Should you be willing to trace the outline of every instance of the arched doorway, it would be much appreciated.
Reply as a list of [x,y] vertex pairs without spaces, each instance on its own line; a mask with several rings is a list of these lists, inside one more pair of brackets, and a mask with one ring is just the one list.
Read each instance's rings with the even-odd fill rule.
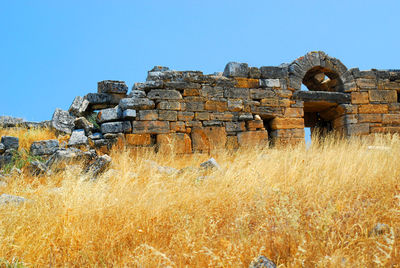
[[306,143],[311,143],[311,136],[315,135],[323,136],[335,130],[336,126],[334,122],[337,114],[335,110],[339,104],[350,102],[350,95],[344,92],[344,86],[343,75],[347,72],[347,68],[338,60],[330,57],[323,52],[311,52],[304,56],[299,58],[289,65],[289,84],[291,88],[295,90],[294,98],[304,101],[304,123],[306,138],[305,136]]

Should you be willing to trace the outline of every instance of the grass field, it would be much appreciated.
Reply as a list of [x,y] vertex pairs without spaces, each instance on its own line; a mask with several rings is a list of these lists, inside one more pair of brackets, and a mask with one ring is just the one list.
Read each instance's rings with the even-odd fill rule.
[[[397,267],[400,261],[400,139],[396,136],[379,136],[374,141],[357,139],[339,141],[331,138],[312,144],[308,149],[303,145],[288,148],[238,150],[234,152],[222,151],[211,153],[180,156],[155,154],[149,151],[141,153],[115,150],[111,153],[113,159],[112,170],[95,182],[81,180],[78,166],[72,166],[64,172],[48,177],[30,177],[27,172],[9,178],[7,186],[0,188],[0,192],[21,196],[33,200],[20,205],[0,206],[0,261],[28,266],[64,266],[169,267],[247,267],[253,258],[261,254],[271,259],[280,267]],[[214,171],[198,171],[199,164],[213,156],[222,168]],[[147,160],[156,161],[159,165],[177,168],[193,167],[177,173],[167,174],[151,166]],[[387,224],[381,232],[374,232],[373,228],[378,223]],[[29,134],[20,135],[23,144],[29,144]],[[52,136],[44,132],[36,135],[34,139]]]

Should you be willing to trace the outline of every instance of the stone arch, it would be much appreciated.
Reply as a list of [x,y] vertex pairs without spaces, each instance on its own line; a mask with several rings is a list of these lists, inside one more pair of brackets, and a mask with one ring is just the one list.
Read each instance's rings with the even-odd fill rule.
[[321,51],[316,52],[309,52],[304,56],[297,59],[290,64],[289,63],[288,69],[289,87],[294,90],[300,90],[303,83],[311,90],[316,91],[345,92],[347,88],[354,80],[347,68],[340,60],[329,56],[325,53]]

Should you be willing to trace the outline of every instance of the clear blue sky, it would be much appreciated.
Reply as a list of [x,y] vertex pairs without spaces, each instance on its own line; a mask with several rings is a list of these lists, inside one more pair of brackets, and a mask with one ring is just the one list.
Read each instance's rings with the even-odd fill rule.
[[33,121],[49,120],[56,107],[67,109],[75,96],[95,92],[98,81],[109,79],[125,80],[130,88],[134,82],[144,81],[148,70],[155,65],[162,65],[179,70],[199,70],[210,73],[222,70],[228,61],[248,62],[252,66],[275,65],[293,60],[309,51],[322,50],[339,59],[348,67],[373,68],[400,68],[400,1],[343,1],[250,1],[207,1],[153,1],[149,0],[135,1],[97,1],[81,0],[77,1],[3,0],[0,4],[0,114],[20,117]]

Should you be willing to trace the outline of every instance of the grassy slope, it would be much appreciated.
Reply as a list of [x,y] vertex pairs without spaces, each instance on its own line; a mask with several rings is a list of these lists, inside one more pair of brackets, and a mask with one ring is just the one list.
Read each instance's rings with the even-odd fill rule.
[[[221,170],[208,174],[208,178],[202,181],[195,180],[200,175],[191,171],[169,176],[150,168],[145,160],[151,159],[162,165],[178,168],[190,166],[198,167],[199,163],[208,159],[208,155],[177,156],[114,151],[112,155],[114,172],[109,172],[96,183],[81,181],[77,169],[72,167],[64,173],[50,177],[32,178],[27,175],[14,177],[5,188],[0,188],[0,193],[20,195],[35,200],[19,207],[11,206],[0,207],[0,258],[11,260],[16,257],[29,266],[77,266],[104,265],[153,267],[158,265],[185,266],[247,266],[253,257],[263,254],[284,267],[313,266],[321,267],[394,265],[400,263],[400,157],[400,139],[396,137],[379,137],[372,144],[390,146],[391,150],[367,150],[371,142],[357,140],[334,142],[331,138],[321,144],[315,144],[307,150],[303,147],[260,150],[243,150],[235,152],[216,152],[212,154],[221,166]],[[368,234],[377,222],[388,224],[391,228],[381,235]]]

